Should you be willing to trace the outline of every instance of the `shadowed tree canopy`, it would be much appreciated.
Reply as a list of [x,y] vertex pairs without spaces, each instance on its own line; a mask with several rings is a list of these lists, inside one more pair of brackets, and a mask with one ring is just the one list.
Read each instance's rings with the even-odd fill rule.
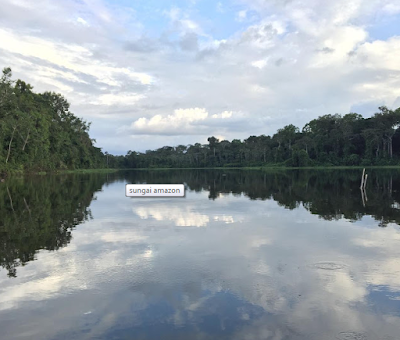
[[5,68],[0,79],[0,172],[18,170],[44,170],[90,168],[100,168],[106,166],[105,157],[100,148],[94,147],[94,141],[88,135],[90,124],[74,115],[70,110],[70,103],[61,95],[53,92],[37,93],[33,92],[33,87],[21,80],[13,81],[11,68]]

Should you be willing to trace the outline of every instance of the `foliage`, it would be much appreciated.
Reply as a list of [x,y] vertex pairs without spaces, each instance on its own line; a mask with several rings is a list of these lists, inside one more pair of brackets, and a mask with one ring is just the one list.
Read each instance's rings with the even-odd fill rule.
[[343,116],[338,114],[332,115],[322,115],[306,124],[301,131],[292,124],[285,126],[272,136],[251,136],[243,141],[236,139],[231,141],[225,140],[221,141],[214,137],[208,137],[208,144],[180,145],[176,147],[165,146],[156,150],[148,150],[144,153],[129,151],[126,156],[111,157],[110,163],[112,167],[125,168],[193,168],[216,167],[237,167],[282,165],[292,167],[321,166],[328,166],[389,165],[400,165],[400,108],[394,111],[384,107],[379,107],[379,112],[369,118],[363,118],[360,114],[350,113]]
[[0,79],[0,173],[10,171],[30,171],[65,170],[103,168],[195,168],[218,167],[251,167],[282,165],[296,167],[315,166],[400,165],[400,109],[391,110],[383,106],[371,118],[363,118],[360,114],[350,113],[343,116],[327,114],[312,120],[301,129],[291,124],[280,129],[272,136],[251,136],[244,140],[220,140],[213,136],[208,138],[208,144],[196,143],[192,145],[165,146],[158,149],[141,152],[129,150],[125,156],[114,156],[94,146],[94,141],[89,136],[90,124],[74,115],[70,110],[70,105],[62,95],[51,92],[39,94],[33,92],[33,87],[21,80],[13,81],[11,69],[5,68]]
[[5,68],[0,79],[0,173],[19,170],[26,171],[35,171],[61,169],[99,168],[106,166],[105,157],[101,150],[93,145],[94,141],[89,136],[90,124],[74,115],[70,110],[70,106],[66,99],[59,94],[48,92],[40,94],[33,92],[33,87],[21,80],[13,81],[11,69]]

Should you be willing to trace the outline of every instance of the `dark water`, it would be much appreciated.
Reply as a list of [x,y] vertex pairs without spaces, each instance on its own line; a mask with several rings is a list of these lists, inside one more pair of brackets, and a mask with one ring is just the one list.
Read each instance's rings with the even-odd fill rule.
[[[369,170],[366,195],[359,190],[361,171],[295,171],[268,173],[253,171],[142,171],[121,173],[27,178],[0,183],[0,339],[168,339],[375,340],[400,339],[400,171]],[[126,198],[124,191],[125,183],[186,183],[186,198]]]

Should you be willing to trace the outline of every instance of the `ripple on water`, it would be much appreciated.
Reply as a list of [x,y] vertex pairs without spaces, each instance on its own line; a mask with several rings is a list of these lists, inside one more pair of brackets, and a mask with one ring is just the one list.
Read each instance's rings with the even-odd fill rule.
[[336,262],[320,262],[313,264],[311,267],[323,270],[339,270],[343,269],[347,267],[345,264]]
[[356,332],[342,332],[338,334],[337,339],[342,340],[367,340],[367,336],[365,334]]

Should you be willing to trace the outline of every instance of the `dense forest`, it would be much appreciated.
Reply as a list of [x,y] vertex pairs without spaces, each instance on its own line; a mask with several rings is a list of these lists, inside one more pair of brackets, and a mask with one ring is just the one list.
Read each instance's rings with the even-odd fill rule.
[[133,168],[172,167],[233,167],[275,165],[293,167],[316,166],[324,166],[389,165],[395,165],[400,164],[400,108],[393,111],[383,106],[371,117],[366,119],[355,113],[350,113],[343,116],[336,114],[324,115],[307,123],[302,130],[293,125],[288,125],[280,129],[272,136],[251,136],[243,141],[236,139],[231,141],[225,140],[221,141],[214,137],[208,138],[208,144],[180,145],[175,147],[167,146],[154,150],[150,150],[143,153],[129,151],[126,156],[113,157],[111,162],[112,166]]
[[164,146],[156,150],[148,150],[144,152],[128,151],[124,157],[111,155],[94,146],[95,141],[89,137],[90,124],[74,115],[69,109],[70,105],[62,95],[51,92],[35,93],[32,86],[21,80],[13,81],[11,68],[4,68],[0,83],[0,173],[16,170],[31,171],[66,169],[115,168],[190,168],[262,166],[275,165],[293,167],[315,166],[400,165],[400,108],[392,111],[383,105],[371,118],[364,118],[356,113],[350,113],[343,116],[336,114],[323,115],[307,123],[302,130],[291,124],[280,129],[272,136],[251,136],[244,140],[235,139],[231,141],[209,137],[207,144],[196,143],[192,145]]
[[44,170],[90,168],[98,168],[105,167],[106,156],[102,153],[100,148],[94,147],[94,141],[88,135],[90,124],[79,118],[69,111],[70,106],[66,99],[59,94],[48,92],[38,94],[33,92],[32,86],[21,80],[13,81],[11,69],[5,67],[0,80],[0,173],[16,170],[30,170],[37,171]]

